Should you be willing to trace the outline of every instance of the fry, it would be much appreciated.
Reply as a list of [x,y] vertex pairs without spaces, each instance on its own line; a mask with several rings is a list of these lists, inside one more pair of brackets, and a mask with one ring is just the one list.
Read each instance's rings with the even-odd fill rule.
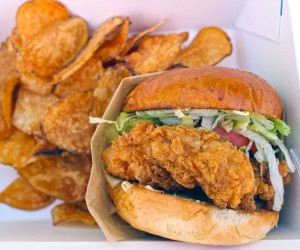
[[4,190],[0,194],[0,202],[4,203],[12,207],[24,210],[37,210],[45,207],[51,204],[55,199],[41,192],[34,189],[24,178],[19,178],[14,181]]
[[206,27],[199,31],[197,35],[189,46],[181,51],[175,61],[175,64],[181,64],[188,67],[194,67],[209,66],[214,65],[220,61],[225,57],[231,54],[232,50],[232,46],[230,40],[226,33],[221,29],[216,27]]

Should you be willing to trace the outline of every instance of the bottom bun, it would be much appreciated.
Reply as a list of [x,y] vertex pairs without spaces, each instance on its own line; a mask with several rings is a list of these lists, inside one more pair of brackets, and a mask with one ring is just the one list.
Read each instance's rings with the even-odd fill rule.
[[127,181],[117,186],[109,189],[110,195],[120,216],[133,227],[140,230],[169,239],[193,243],[198,243],[210,245],[238,245],[256,241],[264,238],[269,231],[277,225],[279,217],[279,213],[274,211],[257,211],[250,213],[239,210],[223,209],[203,202],[187,199],[173,195],[165,194],[159,191],[154,191],[136,184],[131,184]]

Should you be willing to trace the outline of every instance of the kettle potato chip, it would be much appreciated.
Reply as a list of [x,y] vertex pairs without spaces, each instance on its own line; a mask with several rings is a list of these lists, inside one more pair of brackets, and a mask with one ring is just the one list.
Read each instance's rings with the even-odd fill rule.
[[175,64],[181,64],[188,67],[194,67],[209,66],[213,65],[217,63],[225,57],[231,54],[232,50],[232,46],[229,38],[225,32],[221,29],[216,27],[206,27],[199,31],[197,35],[192,42],[187,48],[181,50],[175,61]]
[[162,70],[169,68],[172,65],[180,50],[181,45],[188,37],[188,32],[183,32],[185,33],[151,36],[143,37],[136,51],[121,59],[134,70],[138,74],[144,74]]
[[71,222],[81,222],[88,225],[96,225],[96,222],[92,216],[87,210],[83,210],[74,204],[63,203],[53,208],[51,212],[53,225],[56,225],[60,223]]
[[50,156],[53,155],[58,155],[63,153],[63,150],[60,149],[55,145],[43,138],[39,137],[35,137],[36,143],[36,145],[34,149],[34,154],[35,156],[44,155]]
[[64,156],[52,156],[44,157],[37,161],[19,170],[19,174],[25,178],[34,188],[51,196],[58,198],[67,202],[77,202],[82,201],[85,197],[86,190],[90,174],[91,166],[91,160],[89,155],[74,155],[68,154]]
[[12,126],[12,131],[10,137],[6,139],[0,139],[0,162],[7,165],[11,165],[18,169],[24,167],[28,164],[38,159],[34,154],[36,146],[36,142],[33,136],[24,133],[13,127]]
[[43,115],[49,107],[53,106],[58,100],[58,99],[54,94],[50,94],[45,96],[41,96],[22,88],[20,88],[18,92],[17,100],[15,106],[12,118],[12,124],[20,130],[28,134],[41,135],[40,124],[40,120]]
[[101,60],[94,56],[86,62],[81,68],[72,75],[65,80],[57,84],[55,88],[54,92],[57,96],[62,97],[80,92],[92,90],[95,88],[97,82],[101,77],[103,73],[103,68]]
[[105,41],[108,36],[119,28],[121,27],[125,20],[121,17],[112,17],[100,25],[94,33],[92,37],[89,41],[87,45],[72,63],[66,67],[60,72],[54,76],[55,81],[58,82],[64,80],[73,74],[83,66],[93,55]]
[[10,134],[11,128],[11,117],[13,102],[13,93],[16,86],[18,82],[18,73],[15,66],[16,58],[15,52],[8,50],[9,49],[4,47],[0,49],[0,138],[8,138]]
[[103,76],[98,83],[96,88],[95,89],[93,94],[95,99],[94,101],[94,105],[93,112],[94,110],[94,115],[101,117],[103,114],[105,110],[115,91],[123,78],[130,76],[131,76],[131,72],[127,69],[125,65],[119,64],[115,65],[115,66],[107,68],[104,73]]
[[65,20],[69,18],[69,13],[67,9],[63,5],[57,1],[53,0],[32,0],[34,1],[29,1],[20,6],[17,12],[16,17],[16,24],[23,41],[27,41],[34,36],[48,27],[52,24],[57,21],[61,21]]
[[156,24],[156,25],[138,33],[134,35],[130,38],[127,41],[124,47],[124,48],[120,54],[123,56],[124,55],[125,55],[133,49],[142,38],[152,32],[153,32],[163,25],[165,22],[165,20],[163,20]]
[[111,41],[107,41],[100,47],[96,53],[97,56],[104,62],[108,61],[117,57],[125,47],[129,30],[130,21],[128,17],[124,20],[123,26],[122,24],[121,30]]
[[68,96],[64,99],[60,101],[45,113],[41,119],[42,129],[47,139],[51,142],[59,147],[72,152],[83,153],[90,153],[90,140],[94,131],[94,126],[89,123],[89,116],[91,115],[93,106],[93,97],[92,90],[88,92],[83,92]]
[[0,202],[4,203],[12,207],[24,210],[37,210],[45,207],[51,204],[55,199],[45,194],[44,193],[34,189],[24,178],[19,178],[14,181],[4,190],[0,194]]
[[18,52],[22,47],[23,42],[22,41],[21,36],[20,36],[17,28],[14,28],[11,34],[6,41],[8,49],[13,51]]
[[86,22],[82,19],[77,17],[73,17],[65,21],[61,21],[56,23],[49,28],[33,37],[29,42],[24,45],[17,58],[17,67],[21,74],[22,75],[31,75],[39,77],[43,79],[51,78],[56,73],[71,62],[85,45],[88,38],[88,30]]

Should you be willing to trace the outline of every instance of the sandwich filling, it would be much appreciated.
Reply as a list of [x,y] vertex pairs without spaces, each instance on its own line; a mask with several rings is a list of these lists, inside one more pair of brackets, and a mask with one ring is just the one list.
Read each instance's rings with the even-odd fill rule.
[[[290,127],[280,119],[269,118],[262,115],[250,112],[226,110],[196,109],[183,110],[175,109],[139,111],[128,113],[122,112],[114,122],[100,118],[91,118],[91,123],[108,123],[113,124],[107,131],[107,136],[112,143],[111,147],[104,152],[104,160],[106,164],[107,171],[112,174],[128,180],[138,180],[141,184],[157,186],[167,190],[186,188],[190,189],[200,186],[209,198],[217,205],[223,207],[239,208],[251,211],[255,209],[254,196],[270,203],[273,210],[279,211],[283,203],[284,189],[283,185],[289,182],[289,173],[295,172],[295,167],[288,151],[283,142],[283,137],[290,135]],[[156,177],[146,178],[146,169],[143,177],[139,172],[139,178],[129,178],[133,171],[140,167],[144,168],[147,164]],[[119,157],[120,150],[129,154],[137,150],[142,157],[132,163],[137,157],[126,162]],[[179,150],[172,163],[170,151]],[[119,169],[115,172],[112,167],[119,164]],[[164,141],[162,144],[157,144],[156,140]],[[141,142],[137,137],[145,138]],[[153,180],[163,178],[161,182]],[[154,152],[159,148],[156,156]],[[176,144],[176,140],[182,142]],[[285,161],[281,161],[284,157]]]

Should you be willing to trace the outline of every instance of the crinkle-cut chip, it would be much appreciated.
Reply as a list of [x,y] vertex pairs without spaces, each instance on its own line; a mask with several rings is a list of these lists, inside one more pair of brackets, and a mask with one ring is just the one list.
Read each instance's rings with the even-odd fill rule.
[[24,167],[30,163],[31,163],[38,159],[38,157],[34,155],[34,150],[36,146],[36,142],[33,136],[24,133],[13,127],[12,128],[11,136],[7,139],[0,139],[0,162],[7,165],[11,165],[18,169]]
[[232,50],[232,45],[230,39],[227,35],[222,29],[215,27],[206,27],[199,31],[197,35],[189,46],[181,51],[175,61],[175,64],[181,64],[188,67],[194,67],[209,66],[214,65],[220,61],[225,57],[231,54]]
[[56,22],[43,32],[40,33],[35,36],[28,42],[24,45],[17,58],[17,67],[21,75],[31,75],[46,79],[51,77],[72,61],[82,49],[86,43],[88,38],[88,28],[86,23],[82,18],[74,17],[64,21]]
[[63,150],[59,149],[58,147],[47,140],[43,138],[39,137],[35,137],[36,142],[36,146],[34,149],[34,155],[38,156],[39,155],[48,155],[46,156],[54,155],[58,155],[63,153]]
[[24,178],[19,178],[14,181],[0,193],[0,202],[4,203],[12,207],[24,210],[37,210],[45,207],[51,204],[55,199],[45,194],[44,193],[34,189]]
[[123,25],[124,21],[125,20],[121,17],[112,17],[100,25],[94,33],[92,37],[89,41],[87,45],[85,47],[72,63],[70,64],[58,73],[59,74],[54,75],[54,80],[57,82],[64,80],[73,74],[83,66],[94,54],[105,41],[108,36],[113,33],[117,30]]
[[72,75],[65,80],[57,84],[54,91],[55,94],[60,97],[63,97],[80,92],[92,90],[95,88],[97,82],[101,77],[103,74],[104,69],[103,68],[101,60],[94,56],[86,62],[83,66],[82,68],[81,68]]
[[18,73],[15,65],[16,61],[16,55],[14,51],[12,51],[5,47],[0,49],[0,138],[8,138],[10,134],[11,128],[11,117],[13,102],[13,93],[16,86],[18,82]]
[[131,76],[131,72],[127,69],[125,65],[121,64],[120,64],[115,65],[115,66],[107,68],[99,82],[98,82],[93,94],[94,96],[94,106],[93,111],[94,115],[101,117],[103,114],[105,110],[115,91],[119,85],[122,79],[126,77]]
[[60,223],[71,222],[81,222],[88,225],[96,225],[96,221],[95,220],[92,216],[87,210],[83,210],[78,207],[74,204],[63,203],[53,208],[51,212],[53,225],[56,225]]
[[83,92],[68,96],[64,99],[60,101],[44,114],[41,120],[42,130],[46,138],[51,142],[61,148],[76,153],[90,153],[90,140],[93,134],[95,127],[89,123],[89,116],[91,115],[93,106],[93,95],[92,90],[88,92]]
[[106,62],[115,58],[119,55],[120,55],[121,51],[124,50],[126,43],[129,30],[130,20],[128,17],[124,20],[124,23],[121,28],[120,32],[111,40],[110,41],[106,41],[98,50],[95,54],[104,62]]
[[69,202],[74,203],[82,201],[84,199],[90,174],[91,166],[91,157],[87,155],[66,154],[68,155],[56,156],[52,156],[44,157],[37,161],[19,170],[19,174],[27,180],[34,188],[51,196]]
[[123,56],[125,55],[136,46],[137,46],[138,42],[145,36],[152,32],[153,32],[162,26],[165,22],[165,20],[163,20],[156,24],[156,25],[149,28],[134,35],[128,39],[124,48],[120,54]]
[[166,69],[172,65],[180,50],[181,45],[188,37],[188,32],[183,32],[185,33],[151,36],[147,36],[143,38],[141,42],[136,51],[121,59],[138,74],[144,74],[148,73],[162,70]]
[[17,12],[16,17],[16,24],[23,41],[29,41],[33,37],[48,27],[55,22],[60,21],[66,20],[70,17],[69,12],[62,4],[57,1],[53,0],[32,0],[34,1],[29,1],[20,6]]
[[24,133],[38,135],[42,135],[40,127],[40,120],[44,113],[51,107],[59,100],[54,94],[50,94],[45,96],[42,96],[27,90],[21,87],[18,92],[17,99],[14,110],[12,118],[12,124]]

